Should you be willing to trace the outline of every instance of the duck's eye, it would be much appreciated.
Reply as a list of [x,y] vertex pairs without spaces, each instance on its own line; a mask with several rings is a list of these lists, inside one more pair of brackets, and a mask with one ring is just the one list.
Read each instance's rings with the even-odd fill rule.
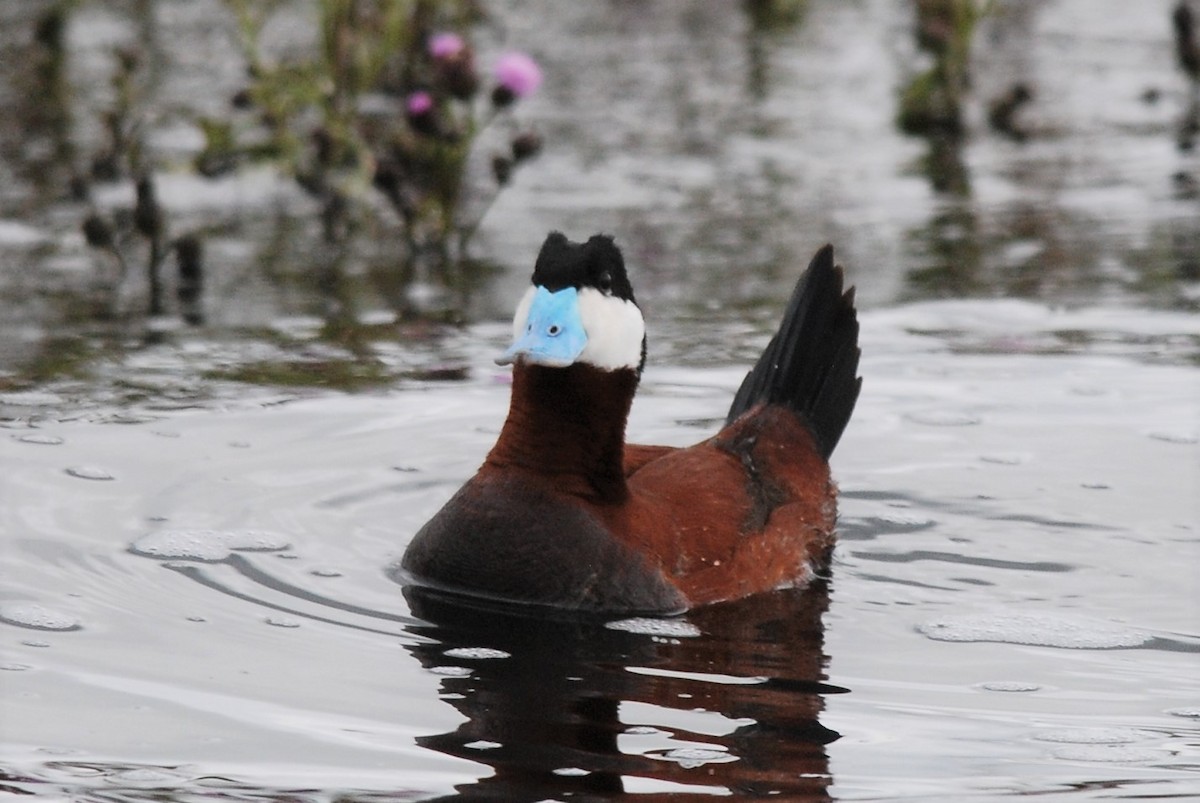
[[561,329],[559,325],[555,324],[550,326],[547,331],[548,335],[552,337],[559,335]]
[[611,275],[607,270],[599,276],[598,283],[599,289],[607,293],[611,291],[612,287],[612,279]]

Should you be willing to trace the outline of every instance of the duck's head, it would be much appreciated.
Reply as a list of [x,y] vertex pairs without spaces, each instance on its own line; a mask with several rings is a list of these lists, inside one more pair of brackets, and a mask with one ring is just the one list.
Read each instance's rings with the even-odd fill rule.
[[553,232],[546,239],[537,258],[530,287],[518,305],[513,321],[514,343],[497,360],[498,364],[523,363],[558,368],[582,363],[607,371],[627,369],[640,373],[645,361],[645,326],[641,312],[636,303],[620,251],[609,236],[597,235],[582,243],[571,242],[561,233]]

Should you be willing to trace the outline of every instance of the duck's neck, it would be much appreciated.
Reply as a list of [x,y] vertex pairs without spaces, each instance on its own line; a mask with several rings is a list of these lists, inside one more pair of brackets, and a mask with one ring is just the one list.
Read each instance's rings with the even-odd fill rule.
[[624,437],[626,422],[638,381],[637,373],[631,369],[607,371],[580,364],[564,368],[554,368],[518,363],[514,368],[510,410],[499,438],[485,463],[497,468],[517,468],[551,480],[559,490],[601,502],[623,501],[627,493],[623,468]]

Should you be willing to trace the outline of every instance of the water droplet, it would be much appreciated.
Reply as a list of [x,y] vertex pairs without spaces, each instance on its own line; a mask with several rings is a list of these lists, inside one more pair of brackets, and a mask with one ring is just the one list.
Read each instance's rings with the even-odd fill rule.
[[644,617],[625,619],[606,622],[604,627],[614,630],[625,631],[642,635],[687,638],[701,635],[699,628],[689,622],[679,619],[663,619]]
[[79,466],[66,468],[64,472],[73,477],[90,480],[102,481],[106,481],[115,479],[113,475],[105,469],[94,466]]
[[37,603],[27,602],[0,602],[0,622],[31,629],[62,632],[78,630],[82,627],[80,620],[74,616],[50,609]]
[[449,677],[463,677],[468,676],[473,672],[470,668],[458,666],[445,665],[431,667],[427,670],[433,674]]
[[512,657],[510,653],[501,650],[483,647],[463,647],[449,649],[444,652],[445,657],[468,659],[495,659]]
[[62,437],[51,435],[37,433],[39,434],[28,434],[19,436],[15,436],[18,441],[25,443],[41,445],[61,445],[64,441]]
[[267,616],[264,620],[266,624],[276,627],[290,629],[299,628],[301,624],[299,620],[288,617],[280,616]]
[[980,687],[986,690],[991,691],[1010,693],[1032,692],[1040,690],[1041,686],[1034,683],[1019,681],[998,681],[983,683]]

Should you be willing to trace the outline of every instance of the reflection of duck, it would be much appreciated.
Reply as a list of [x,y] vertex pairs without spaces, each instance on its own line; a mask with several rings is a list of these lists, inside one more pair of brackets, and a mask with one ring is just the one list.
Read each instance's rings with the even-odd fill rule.
[[829,768],[825,745],[839,736],[819,723],[824,695],[846,690],[822,683],[824,661],[821,616],[828,604],[827,586],[819,581],[804,589],[788,589],[690,612],[685,623],[701,632],[694,637],[655,636],[564,616],[524,616],[521,609],[411,586],[404,591],[414,614],[431,624],[408,628],[424,638],[408,647],[425,667],[439,670],[442,697],[468,719],[451,732],[417,738],[421,746],[492,767],[492,775],[456,789],[464,798],[513,801],[563,799],[569,793],[585,799],[638,791],[640,800],[691,799],[686,792],[800,800],[828,800]]
[[511,407],[500,437],[476,475],[418,532],[404,555],[401,568],[417,581],[480,595],[580,609],[672,612],[808,581],[829,555],[835,516],[835,492],[827,461],[850,416],[859,391],[857,325],[852,291],[842,292],[843,277],[828,246],[819,251],[797,285],[777,334],[738,390],[724,428],[712,438],[688,448],[625,445],[625,423],[645,359],[645,331],[621,255],[610,237],[596,236],[579,245],[554,232],[546,239],[514,322],[515,342],[501,360],[514,363]]

